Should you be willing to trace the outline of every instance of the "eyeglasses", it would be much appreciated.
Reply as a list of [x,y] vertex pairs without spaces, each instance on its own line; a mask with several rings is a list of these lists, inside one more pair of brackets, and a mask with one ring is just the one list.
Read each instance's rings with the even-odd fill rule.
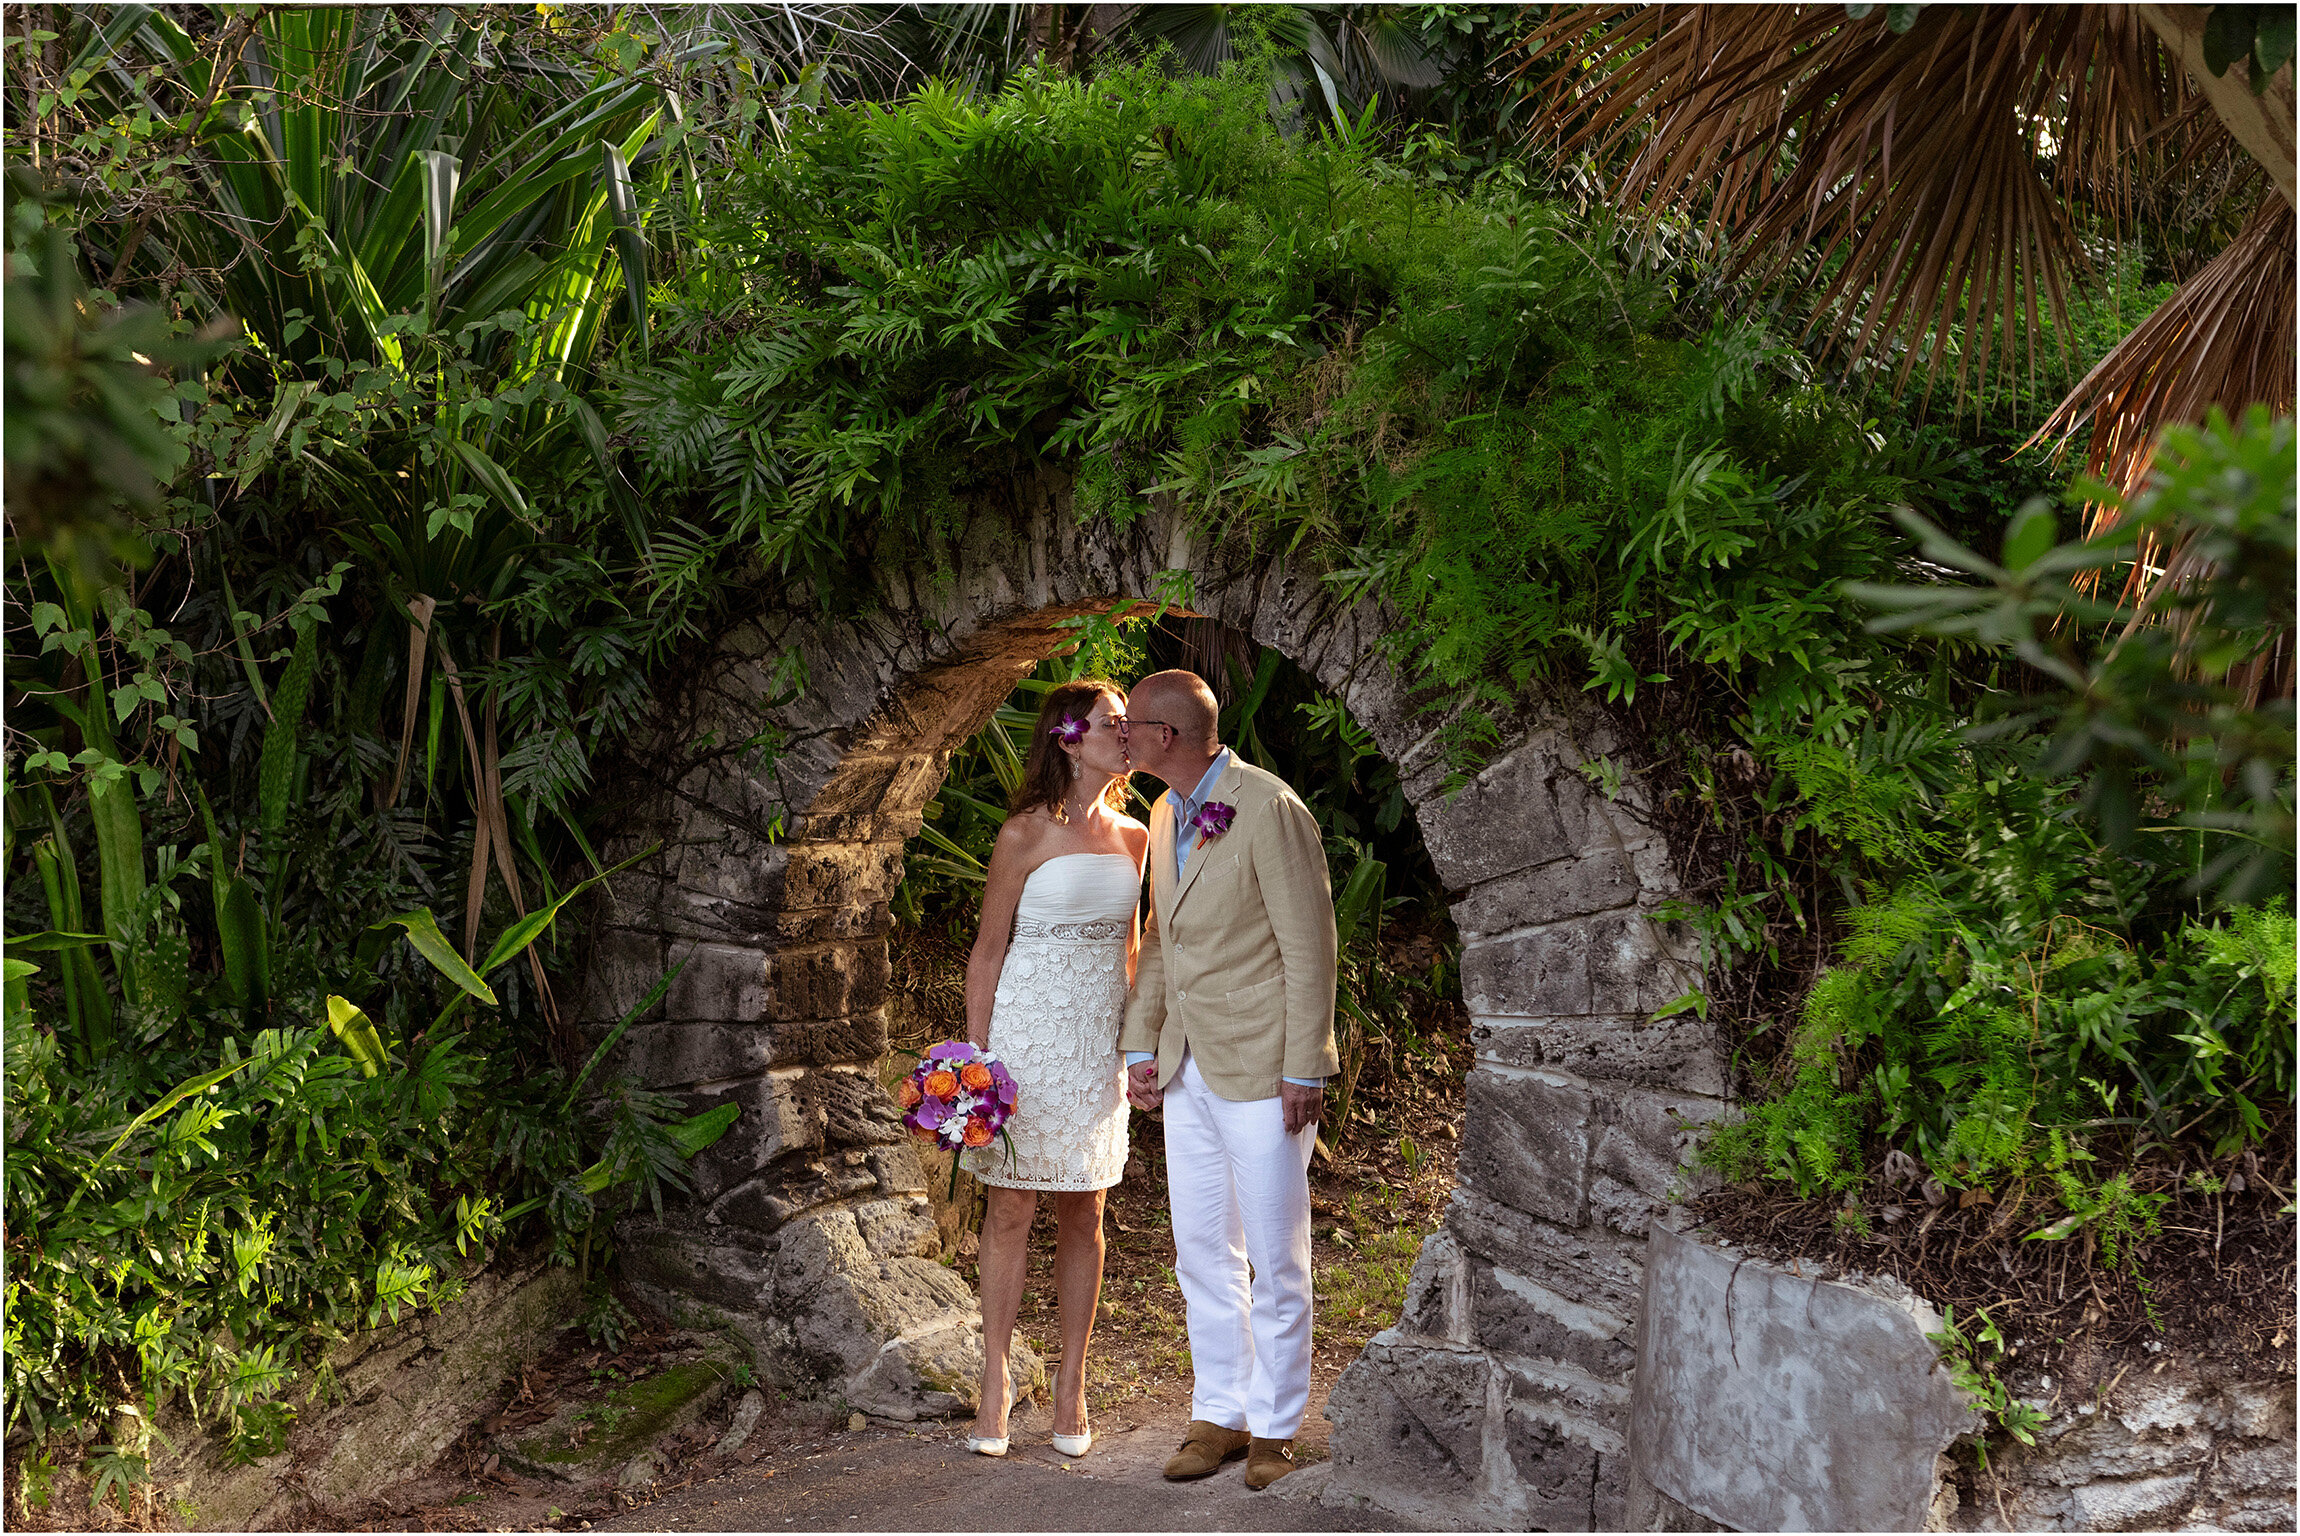
[[1136,726],[1155,726],[1170,732],[1176,732],[1177,728],[1166,722],[1151,720],[1134,719],[1123,716],[1113,716],[1106,722],[1116,729],[1122,739]]

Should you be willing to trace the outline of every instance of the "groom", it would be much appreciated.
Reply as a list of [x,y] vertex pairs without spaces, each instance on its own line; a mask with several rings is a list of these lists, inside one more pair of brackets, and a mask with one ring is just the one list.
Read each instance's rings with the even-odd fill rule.
[[1308,1405],[1311,1357],[1311,1242],[1307,1170],[1321,1113],[1323,1081],[1339,1069],[1333,1033],[1338,941],[1320,830],[1302,801],[1278,777],[1241,761],[1218,742],[1216,699],[1204,681],[1188,671],[1165,671],[1143,679],[1132,692],[1120,732],[1130,763],[1169,785],[1150,820],[1151,913],[1119,1043],[1127,1054],[1129,1098],[1141,1110],[1163,1106],[1172,1222],[1195,1376],[1192,1421],[1164,1476],[1177,1481],[1203,1477],[1245,1452],[1247,1487],[1259,1490],[1293,1470],[1292,1441]]

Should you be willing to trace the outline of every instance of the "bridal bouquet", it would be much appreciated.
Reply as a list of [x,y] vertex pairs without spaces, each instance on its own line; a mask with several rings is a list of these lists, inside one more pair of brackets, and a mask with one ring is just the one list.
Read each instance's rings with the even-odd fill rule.
[[1015,1106],[1019,1089],[1004,1064],[966,1041],[948,1041],[930,1048],[897,1090],[905,1125],[918,1137],[954,1151],[982,1148],[1005,1134],[1004,1127]]

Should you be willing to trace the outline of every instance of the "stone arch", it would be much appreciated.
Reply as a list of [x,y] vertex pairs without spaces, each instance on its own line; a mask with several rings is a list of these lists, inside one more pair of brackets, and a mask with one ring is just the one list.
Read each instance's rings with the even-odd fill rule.
[[[1689,1129],[1720,1111],[1726,1082],[1715,1040],[1690,1014],[1655,1024],[1650,1015],[1692,982],[1685,942],[1649,916],[1675,889],[1666,848],[1633,787],[1611,802],[1578,770],[1618,746],[1609,720],[1577,699],[1514,712],[1486,769],[1449,797],[1437,719],[1419,713],[1375,648],[1386,621],[1372,602],[1348,606],[1282,558],[1204,536],[1170,508],[1152,506],[1126,525],[1075,516],[1068,479],[1040,471],[972,507],[953,532],[877,569],[878,606],[841,617],[790,599],[768,603],[716,640],[665,719],[664,780],[639,784],[615,842],[618,857],[660,840],[663,853],[615,879],[593,929],[582,1019],[594,1034],[625,1014],[673,964],[682,967],[661,1005],[627,1034],[622,1059],[652,1085],[744,1111],[733,1133],[694,1161],[692,1200],[620,1228],[628,1275],[670,1305],[739,1327],[768,1373],[897,1418],[956,1408],[979,1365],[979,1319],[967,1286],[939,1264],[919,1166],[873,1070],[886,1045],[889,906],[911,836],[953,750],[1063,637],[1059,621],[1161,592],[1161,572],[1188,572],[1191,612],[1217,619],[1280,651],[1346,704],[1397,767],[1464,942],[1463,989],[1478,1038],[1454,1204],[1417,1263],[1405,1316],[1345,1376],[1331,1399],[1336,1485],[1410,1514],[1561,1529],[1603,1524],[1619,1504],[1644,1222],[1679,1175]],[[807,686],[787,698],[794,662]]]

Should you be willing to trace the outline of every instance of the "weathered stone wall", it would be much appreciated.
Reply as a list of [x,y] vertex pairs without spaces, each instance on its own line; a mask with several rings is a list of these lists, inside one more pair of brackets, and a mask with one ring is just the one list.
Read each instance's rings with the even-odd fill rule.
[[1966,1531],[2182,1530],[2281,1531],[2300,1529],[2300,1508],[2296,1508],[2295,1383],[2291,1374],[2276,1375],[2266,1361],[2258,1375],[2236,1380],[2188,1360],[2161,1353],[2154,1361],[2117,1373],[2101,1395],[2057,1393],[2049,1379],[2013,1379],[2013,1390],[2049,1413],[2035,1445],[1997,1444],[1947,1518],[1947,1529]]
[[[1725,1068],[1712,1033],[1690,1014],[1656,1024],[1650,1014],[1692,982],[1688,947],[1650,917],[1674,890],[1667,853],[1633,787],[1609,801],[1580,770],[1618,744],[1581,700],[1532,701],[1505,719],[1489,767],[1448,799],[1435,718],[1418,713],[1374,648],[1385,622],[1372,604],[1347,608],[1281,560],[1202,541],[1172,512],[1152,509],[1125,529],[1075,521],[1065,480],[1020,479],[1010,503],[981,506],[956,536],[880,573],[884,604],[846,619],[773,606],[725,635],[666,713],[665,781],[633,807],[615,853],[665,842],[664,854],[618,879],[596,925],[583,1017],[594,1031],[623,1015],[672,964],[685,964],[665,1003],[627,1037],[626,1060],[699,1108],[733,1100],[745,1108],[736,1130],[695,1163],[696,1199],[663,1220],[629,1224],[624,1247],[634,1275],[679,1305],[707,1308],[745,1328],[768,1370],[898,1416],[960,1407],[979,1361],[979,1322],[966,1286],[939,1263],[917,1163],[870,1068],[885,1045],[888,905],[910,837],[952,751],[1063,637],[1058,620],[1158,594],[1162,570],[1191,573],[1193,608],[1280,650],[1346,703],[1398,768],[1465,943],[1462,978],[1478,1044],[1453,1213],[1422,1256],[1407,1317],[1347,1373],[1333,1395],[1335,1486],[1443,1524],[1611,1525],[1622,1508],[1629,1371],[1646,1220],[1676,1180],[1694,1128],[1723,1111]],[[784,735],[771,764],[731,749],[771,727]],[[777,705],[792,657],[810,682],[795,702]],[[698,740],[730,748],[693,762]]]
[[303,1404],[282,1450],[245,1464],[228,1455],[229,1433],[212,1414],[198,1419],[179,1393],[159,1413],[149,1444],[151,1486],[158,1509],[192,1530],[308,1529],[313,1510],[358,1500],[425,1469],[455,1442],[574,1316],[581,1288],[575,1271],[533,1256],[504,1258],[475,1272],[463,1294],[434,1313],[418,1312],[398,1323],[356,1333],[330,1353],[335,1390]]

